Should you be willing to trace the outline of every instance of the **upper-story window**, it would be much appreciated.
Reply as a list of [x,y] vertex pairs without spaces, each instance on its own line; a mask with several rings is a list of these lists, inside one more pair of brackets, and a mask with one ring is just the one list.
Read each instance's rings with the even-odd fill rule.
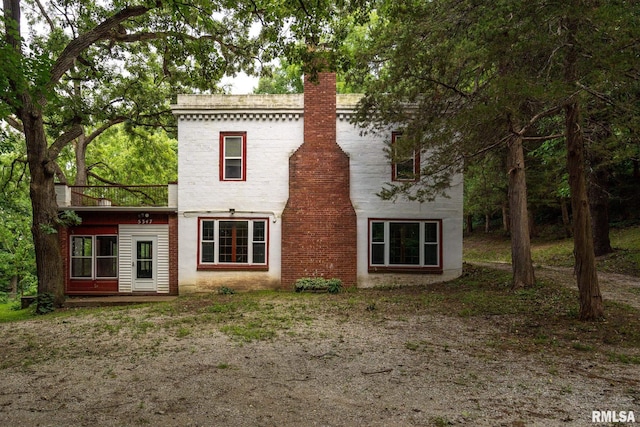
[[417,181],[420,173],[420,159],[419,152],[415,150],[405,153],[404,148],[400,149],[400,142],[403,135],[399,132],[392,132],[392,152],[393,156],[392,165],[392,181]]
[[246,132],[222,132],[220,135],[220,180],[225,181],[246,181]]

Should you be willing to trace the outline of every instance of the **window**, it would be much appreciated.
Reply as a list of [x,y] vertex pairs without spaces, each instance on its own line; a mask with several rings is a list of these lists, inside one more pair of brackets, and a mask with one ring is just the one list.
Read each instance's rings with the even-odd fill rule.
[[117,269],[118,262],[117,243],[117,236],[103,235],[95,236],[71,236],[71,277],[82,279],[107,278],[116,278],[118,274]]
[[220,134],[220,180],[225,181],[242,181],[246,180],[246,132],[224,132]]
[[400,271],[421,270],[442,271],[441,254],[441,220],[416,221],[408,220],[369,220],[369,271]]
[[420,159],[419,152],[414,150],[407,153],[404,152],[404,147],[400,147],[398,143],[401,140],[402,134],[398,132],[392,132],[392,151],[393,155],[392,168],[392,181],[417,181],[420,173]]
[[211,219],[200,219],[200,228],[199,268],[228,268],[241,269],[254,267],[263,268],[267,266],[267,227],[268,221],[264,219],[249,220]]

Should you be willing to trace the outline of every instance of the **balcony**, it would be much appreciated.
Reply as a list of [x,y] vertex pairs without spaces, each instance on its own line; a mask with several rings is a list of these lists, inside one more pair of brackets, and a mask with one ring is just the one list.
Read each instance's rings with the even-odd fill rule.
[[126,208],[177,208],[177,184],[161,185],[137,185],[115,186],[70,186],[63,184],[56,184],[57,205],[62,209],[77,208],[91,209]]

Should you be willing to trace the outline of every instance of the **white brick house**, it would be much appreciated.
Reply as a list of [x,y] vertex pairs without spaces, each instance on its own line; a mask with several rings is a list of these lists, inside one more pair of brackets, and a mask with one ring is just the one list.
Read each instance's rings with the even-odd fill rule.
[[[178,280],[180,293],[211,290],[226,286],[236,289],[291,288],[292,280],[304,276],[340,277],[348,284],[363,287],[443,281],[459,276],[462,270],[462,180],[459,176],[448,192],[449,197],[426,203],[398,200],[394,202],[381,200],[376,194],[386,182],[403,179],[408,171],[429,159],[419,156],[393,166],[383,151],[396,135],[391,130],[385,135],[363,135],[348,120],[358,100],[358,95],[335,95],[335,75],[321,73],[320,84],[306,83],[304,95],[181,95],[172,109],[178,120],[179,157],[178,166]],[[350,220],[340,218],[342,211],[355,211],[354,231],[341,231]],[[305,214],[305,210],[313,210],[314,217],[290,226],[292,219]],[[351,206],[335,208],[342,196],[343,192]],[[296,207],[288,199],[307,199]],[[348,260],[341,266],[343,247]],[[303,141],[312,147],[302,150]],[[347,178],[337,178],[344,171]],[[347,163],[339,163],[342,155]]]

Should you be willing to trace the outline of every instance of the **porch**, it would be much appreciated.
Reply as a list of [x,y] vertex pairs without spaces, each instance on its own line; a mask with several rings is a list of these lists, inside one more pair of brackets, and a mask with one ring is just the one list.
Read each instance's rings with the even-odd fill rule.
[[118,208],[177,208],[177,184],[159,185],[109,185],[71,186],[64,184],[56,184],[56,194],[58,207],[62,209],[72,209],[76,210],[89,209],[93,210],[100,209],[114,210]]

